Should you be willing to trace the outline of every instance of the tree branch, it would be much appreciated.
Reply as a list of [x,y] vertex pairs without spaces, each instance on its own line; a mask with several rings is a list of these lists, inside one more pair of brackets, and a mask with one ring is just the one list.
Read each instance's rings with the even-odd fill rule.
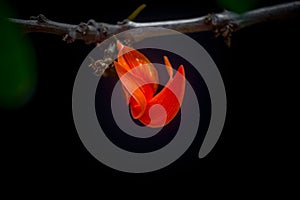
[[[12,22],[22,27],[25,33],[34,32],[40,32],[58,35],[62,36],[64,41],[69,43],[78,40],[83,40],[87,43],[97,43],[102,41],[113,35],[129,29],[145,27],[161,27],[175,30],[183,33],[187,33],[207,31],[211,31],[215,32],[216,36],[223,36],[227,44],[230,45],[230,40],[232,33],[246,27],[263,22],[279,19],[284,19],[299,15],[300,13],[300,1],[266,7],[250,11],[243,14],[238,14],[228,11],[216,14],[210,14],[201,17],[189,19],[154,22],[147,22],[141,23],[128,20],[124,20],[123,22],[116,24],[99,23],[91,20],[87,23],[81,23],[77,25],[68,24],[52,21],[41,15],[35,17],[31,17],[30,20],[14,19],[8,19]],[[149,37],[158,36],[156,32],[149,32],[141,34],[138,32],[131,36],[137,40],[141,40]],[[159,35],[163,35],[166,33],[160,32]]]

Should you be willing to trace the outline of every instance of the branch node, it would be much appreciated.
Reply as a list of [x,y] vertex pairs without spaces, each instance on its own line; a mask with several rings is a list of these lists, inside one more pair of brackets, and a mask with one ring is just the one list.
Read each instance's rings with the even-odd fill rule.
[[83,35],[86,35],[89,30],[89,26],[85,23],[82,22],[76,26],[75,31]]
[[74,42],[76,40],[73,38],[67,33],[68,34],[65,34],[62,40],[69,44],[70,43]]
[[119,21],[118,20],[117,25],[124,25],[128,24],[131,20],[127,19],[123,19],[125,20]]
[[204,22],[207,24],[211,24],[209,25],[217,26],[218,24],[218,19],[217,15],[213,13],[210,13],[205,17]]
[[207,15],[207,16],[205,19],[205,23],[213,26],[213,29],[212,29],[215,34],[215,37],[223,36],[225,44],[230,47],[231,43],[231,38],[232,34],[236,29],[238,26],[234,21],[235,18],[239,18],[237,17],[240,16],[235,13],[225,10],[223,13],[217,14],[212,13]]
[[236,24],[232,22],[227,22],[229,23],[225,24],[217,30],[216,34],[216,38],[217,37],[221,35],[224,39],[225,42],[228,47],[230,47],[231,43],[231,41],[232,33],[235,32],[236,28],[238,27],[237,24]]
[[94,26],[92,27],[97,27],[98,24],[97,23],[94,19],[90,19],[89,21],[88,19],[87,25]]
[[89,20],[88,20],[87,24],[89,28],[89,30],[91,30],[90,27],[93,27],[94,28],[96,33],[94,38],[95,39],[86,41],[87,44],[95,43],[96,41],[96,43],[103,40],[103,39],[107,37],[108,33],[108,29],[107,26],[106,26],[102,23],[97,23],[95,20],[91,19]]
[[50,20],[43,15],[44,14],[40,14],[37,16],[32,16],[31,15],[30,20],[36,20],[37,22],[38,23],[42,23],[40,24],[44,23],[48,23],[46,22]]

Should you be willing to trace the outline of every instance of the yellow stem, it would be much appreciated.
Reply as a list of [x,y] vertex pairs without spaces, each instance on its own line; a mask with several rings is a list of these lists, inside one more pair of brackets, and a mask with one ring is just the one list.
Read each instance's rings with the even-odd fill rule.
[[131,13],[127,19],[132,21],[133,20],[137,17],[140,12],[146,7],[146,4],[143,4],[141,5],[136,9],[132,12],[132,15]]

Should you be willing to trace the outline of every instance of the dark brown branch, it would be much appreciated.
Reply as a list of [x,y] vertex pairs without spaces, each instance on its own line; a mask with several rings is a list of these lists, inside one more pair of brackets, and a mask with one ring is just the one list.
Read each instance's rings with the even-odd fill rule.
[[[272,20],[288,18],[300,14],[300,1],[262,8],[250,11],[243,14],[238,14],[228,11],[216,14],[209,14],[206,16],[190,19],[155,22],[148,22],[140,23],[127,20],[121,23],[117,24],[98,23],[92,20],[87,23],[81,23],[78,25],[74,25],[56,22],[52,21],[41,15],[33,17],[29,20],[15,19],[9,19],[14,23],[20,25],[26,33],[33,32],[40,32],[58,35],[62,36],[64,41],[71,42],[75,40],[83,40],[88,43],[95,43],[100,42],[113,35],[129,29],[144,27],[161,27],[175,30],[184,33],[208,31],[214,31],[217,36],[222,35],[227,43],[230,44],[230,38],[232,33],[245,27],[259,23]],[[157,32],[149,32],[141,34],[137,33],[131,36],[136,40],[140,40],[149,37],[157,36]],[[165,33],[161,32],[158,34],[162,35]]]

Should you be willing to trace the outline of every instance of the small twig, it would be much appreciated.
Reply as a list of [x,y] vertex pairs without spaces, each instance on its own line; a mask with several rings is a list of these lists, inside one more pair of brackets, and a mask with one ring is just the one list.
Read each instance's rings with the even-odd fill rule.
[[[224,37],[226,43],[230,46],[230,40],[232,33],[248,26],[271,20],[283,19],[300,14],[300,2],[294,2],[262,8],[250,11],[243,14],[239,14],[228,11],[216,14],[209,14],[205,16],[191,19],[141,23],[126,20],[121,23],[116,24],[98,23],[91,19],[88,23],[81,23],[78,25],[73,25],[51,21],[44,16],[40,15],[29,20],[15,19],[10,19],[10,21],[21,26],[26,33],[33,32],[40,32],[58,35],[62,36],[64,41],[68,42],[72,42],[75,40],[83,40],[87,43],[98,43],[113,35],[129,29],[144,27],[161,27],[175,30],[183,33],[187,33],[207,31],[214,31],[216,35]],[[141,40],[145,38],[167,34],[162,32],[159,33],[149,32],[141,34],[139,32],[131,36],[137,40]]]
[[146,4],[143,4],[141,5],[132,12],[127,18],[129,20],[134,20],[141,12],[146,6]]

